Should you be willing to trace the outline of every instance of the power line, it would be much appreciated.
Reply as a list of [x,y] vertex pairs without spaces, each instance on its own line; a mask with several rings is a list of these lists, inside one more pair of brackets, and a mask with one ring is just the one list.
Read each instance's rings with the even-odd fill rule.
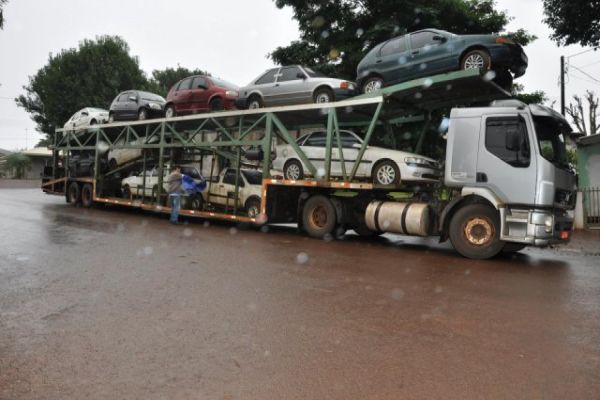
[[600,60],[594,62],[578,67],[581,68],[585,68],[593,65],[600,64]]
[[578,80],[583,81],[594,84],[596,84],[600,85],[600,83],[599,83],[595,81],[591,81],[593,80],[583,78],[575,75],[573,75],[572,78],[574,78]]
[[565,57],[568,59],[569,59],[576,56],[587,53],[591,51],[593,51],[599,49],[600,47],[594,47],[587,50]]
[[595,81],[599,83],[600,83],[600,79],[598,79],[584,71],[579,68],[572,65],[569,66],[571,67]]

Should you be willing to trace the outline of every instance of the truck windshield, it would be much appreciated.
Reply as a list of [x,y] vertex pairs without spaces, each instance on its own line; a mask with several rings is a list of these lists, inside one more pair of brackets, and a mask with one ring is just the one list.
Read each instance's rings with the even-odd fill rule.
[[542,157],[551,162],[559,168],[570,169],[568,161],[565,140],[564,136],[559,127],[551,118],[543,117],[534,117],[534,121],[537,138]]

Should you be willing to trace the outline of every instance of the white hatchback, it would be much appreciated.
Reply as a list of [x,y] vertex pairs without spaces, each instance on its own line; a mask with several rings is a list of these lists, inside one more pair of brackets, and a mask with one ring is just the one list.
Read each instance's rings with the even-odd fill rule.
[[[356,177],[363,178],[371,178],[374,184],[381,185],[397,185],[410,182],[425,182],[429,183],[438,182],[442,174],[439,163],[435,160],[412,153],[373,146],[367,146],[362,159],[356,173]],[[283,172],[284,179],[295,180],[301,180],[310,173],[290,144],[276,146],[276,157],[273,162],[273,170]],[[317,170],[317,178],[322,178],[325,172],[326,131],[317,131],[298,138],[296,142]],[[346,174],[351,172],[356,162],[363,140],[353,132],[343,129],[340,133],[342,152]],[[342,177],[342,165],[335,137],[332,144],[331,176]]]

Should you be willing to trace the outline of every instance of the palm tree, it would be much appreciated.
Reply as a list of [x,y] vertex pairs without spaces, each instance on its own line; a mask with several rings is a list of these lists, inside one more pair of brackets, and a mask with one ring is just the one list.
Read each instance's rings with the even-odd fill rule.
[[17,179],[22,179],[25,175],[26,170],[31,170],[31,162],[30,158],[25,155],[21,153],[15,153],[8,155],[5,159],[4,169],[11,173],[11,171],[14,173],[13,177]]

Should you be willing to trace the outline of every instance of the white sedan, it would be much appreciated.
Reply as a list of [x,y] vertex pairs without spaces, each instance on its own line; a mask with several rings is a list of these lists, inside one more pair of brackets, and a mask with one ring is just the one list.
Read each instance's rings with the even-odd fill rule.
[[[441,170],[438,162],[430,158],[407,152],[372,146],[367,146],[362,159],[356,173],[356,177],[371,178],[374,184],[383,185],[396,185],[409,182],[438,182],[441,176]],[[285,179],[294,180],[301,180],[310,173],[290,144],[276,146],[276,157],[273,163],[273,170],[282,171]],[[324,174],[326,138],[326,131],[317,131],[298,138],[296,142],[317,170],[317,178],[321,178]],[[342,129],[340,136],[346,175],[351,172],[359,153],[363,140],[353,132]],[[339,156],[336,137],[332,142],[331,176],[342,177],[342,163]]]
[[82,109],[77,112],[65,123],[63,128],[67,131],[80,132],[94,125],[99,124],[103,124],[108,122],[109,115],[108,111],[103,109],[97,108],[88,107]]

